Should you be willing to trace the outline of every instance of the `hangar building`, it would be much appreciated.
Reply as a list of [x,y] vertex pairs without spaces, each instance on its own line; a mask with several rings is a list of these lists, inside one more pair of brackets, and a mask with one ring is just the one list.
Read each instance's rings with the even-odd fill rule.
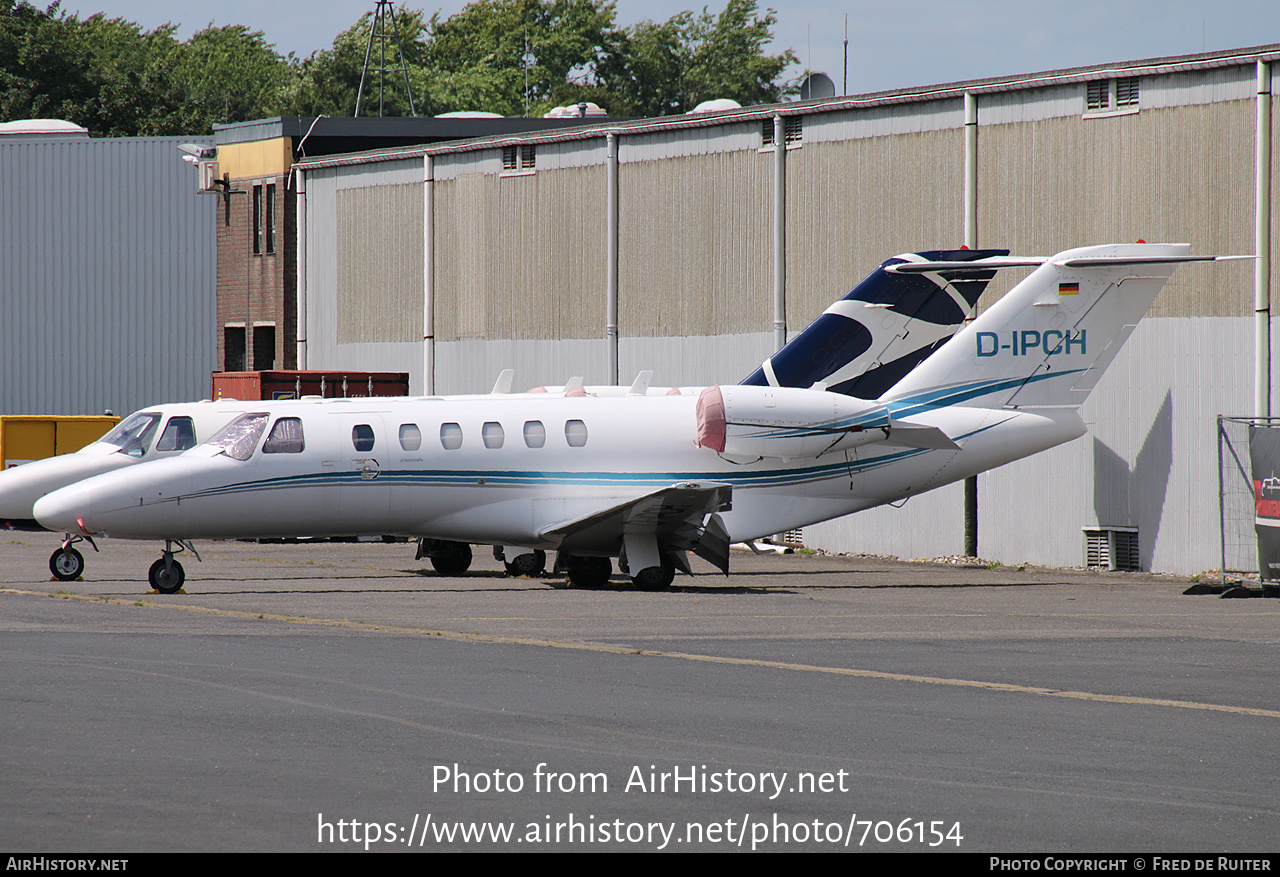
[[[411,372],[411,392],[484,392],[501,368],[515,367],[518,387],[561,383],[574,374],[596,383],[629,382],[638,369],[654,369],[658,385],[736,382],[884,259],[897,253],[969,244],[1043,256],[1074,246],[1120,241],[1188,241],[1199,254],[1271,253],[1273,68],[1280,44],[743,109],[303,159],[293,165],[297,230],[298,366]],[[1269,258],[1256,275],[1251,261],[1181,267],[1084,409],[1087,437],[980,477],[980,556],[1007,563],[1081,564],[1088,531],[1122,533],[1133,563],[1143,569],[1186,573],[1219,566],[1215,414],[1258,414],[1272,406],[1269,294],[1273,273]],[[908,502],[805,528],[809,547],[920,558],[961,552],[961,485],[954,485]],[[986,294],[989,304],[1018,278],[1001,275]]]
[[214,221],[177,146],[185,141],[211,145],[210,138],[176,137],[91,138],[84,128],[54,119],[0,124],[0,336],[0,414],[97,415],[109,408],[119,415],[159,402],[199,399],[208,395],[208,374],[214,363]]

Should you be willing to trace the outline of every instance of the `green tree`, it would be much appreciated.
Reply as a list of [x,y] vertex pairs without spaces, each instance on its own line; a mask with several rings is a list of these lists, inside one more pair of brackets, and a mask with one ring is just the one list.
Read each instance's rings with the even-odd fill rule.
[[477,0],[443,22],[433,16],[424,61],[427,104],[434,113],[459,110],[484,110],[513,116],[524,115],[527,101],[531,115],[539,115],[559,103],[576,102],[581,91],[598,85],[598,69],[603,59],[621,50],[623,35],[615,24],[615,9],[612,0]]
[[683,11],[661,25],[647,20],[628,29],[622,51],[610,59],[603,72],[604,85],[619,96],[622,105],[614,113],[653,116],[686,112],[706,99],[731,98],[744,105],[777,102],[793,90],[777,80],[797,58],[790,48],[776,55],[765,54],[765,45],[771,40],[777,14],[770,8],[760,14],[755,0],[730,0],[718,16],[705,9],[698,15]]
[[[292,82],[284,91],[279,106],[283,114],[348,116],[354,113],[373,22],[373,15],[367,12],[350,28],[337,36],[331,49],[314,52],[306,59],[294,63]],[[410,105],[395,55],[396,50],[395,31],[399,32],[399,45],[408,68],[415,104],[420,104],[424,89],[423,60],[428,24],[422,12],[402,8],[395,12],[395,29],[387,22],[385,28],[387,34],[386,59],[388,69],[382,89],[384,116],[410,116]],[[378,74],[372,71],[365,85],[365,98],[362,115],[378,115]],[[380,47],[374,44],[370,67],[379,67]],[[424,114],[423,107],[417,106],[418,114]]]
[[91,100],[95,90],[87,52],[74,27],[59,14],[57,2],[44,11],[24,1],[0,0],[0,119],[7,121],[32,118],[59,118],[83,124],[83,107]]
[[293,80],[289,65],[266,40],[262,32],[249,30],[241,25],[215,27],[211,25],[195,34],[174,53],[170,79],[179,98],[178,118],[173,121],[185,131],[212,130],[212,124],[251,120],[277,114],[283,92]]

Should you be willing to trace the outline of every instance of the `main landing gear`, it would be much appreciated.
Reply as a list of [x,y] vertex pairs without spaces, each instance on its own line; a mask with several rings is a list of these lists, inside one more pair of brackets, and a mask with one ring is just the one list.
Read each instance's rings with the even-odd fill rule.
[[546,553],[541,550],[522,552],[507,561],[504,547],[496,544],[493,549],[495,559],[503,562],[506,574],[512,577],[538,577],[544,575],[546,564]]
[[189,551],[200,561],[199,555],[191,544],[182,540],[177,540],[178,551],[173,550],[174,541],[166,540],[162,557],[152,564],[148,574],[149,582],[156,591],[165,594],[177,593],[182,587],[185,581],[185,572],[181,563],[174,559],[174,554]]
[[612,560],[607,557],[598,557],[570,555],[565,562],[565,571],[570,585],[581,588],[596,588],[606,585],[612,572]]
[[72,581],[78,579],[83,573],[85,566],[85,561],[82,554],[71,546],[78,542],[85,541],[97,551],[97,546],[90,537],[74,535],[67,533],[61,547],[52,553],[49,560],[49,569],[53,576],[60,581]]
[[429,557],[431,563],[436,572],[444,576],[458,576],[464,574],[469,568],[473,559],[470,545],[466,543],[432,539],[420,538],[415,559]]

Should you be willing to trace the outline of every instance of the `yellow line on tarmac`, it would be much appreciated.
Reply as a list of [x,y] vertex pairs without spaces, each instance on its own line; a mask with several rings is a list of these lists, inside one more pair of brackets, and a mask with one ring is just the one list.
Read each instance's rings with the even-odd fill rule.
[[1280,711],[1193,701],[1064,690],[1045,687],[776,661],[643,649],[615,644],[461,632],[398,626],[348,619],[330,619],[162,603],[153,600],[43,592],[0,587],[0,594],[50,597],[97,604],[112,604],[181,611],[218,617],[332,627],[370,632],[431,636],[457,642],[480,642],[534,646],[765,668],[901,682],[927,684],[1108,703],[1176,708],[1280,719]]

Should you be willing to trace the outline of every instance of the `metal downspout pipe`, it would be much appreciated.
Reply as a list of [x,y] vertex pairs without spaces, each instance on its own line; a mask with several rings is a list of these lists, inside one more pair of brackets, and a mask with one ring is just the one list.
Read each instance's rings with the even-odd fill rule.
[[1270,288],[1271,218],[1271,107],[1272,103],[1270,63],[1260,60],[1257,64],[1257,97],[1255,226],[1255,416],[1268,418],[1271,414],[1271,333],[1270,328],[1271,292]]
[[424,155],[423,221],[423,395],[435,395],[434,374],[434,267],[435,263],[434,240],[434,179],[433,156]]
[[301,169],[293,169],[296,189],[295,207],[296,237],[295,339],[295,353],[296,369],[307,370],[307,220],[305,174]]
[[606,166],[607,185],[606,206],[606,328],[607,355],[610,385],[617,385],[619,381],[619,347],[618,314],[619,278],[619,215],[618,192],[618,151],[617,134],[609,133],[606,138],[607,161]]
[[[964,93],[964,217],[963,242],[965,247],[976,250],[978,237],[977,218],[978,194],[977,182],[978,166],[978,121],[977,98],[974,93]],[[978,556],[978,476],[971,476],[964,480],[964,555]],[[966,324],[976,318],[976,304],[967,316]]]
[[774,349],[779,351],[786,343],[786,298],[785,294],[786,278],[786,218],[785,214],[786,192],[785,153],[786,149],[785,120],[781,115],[775,115],[773,120],[774,128],[774,196],[773,225],[774,258],[773,319]]

